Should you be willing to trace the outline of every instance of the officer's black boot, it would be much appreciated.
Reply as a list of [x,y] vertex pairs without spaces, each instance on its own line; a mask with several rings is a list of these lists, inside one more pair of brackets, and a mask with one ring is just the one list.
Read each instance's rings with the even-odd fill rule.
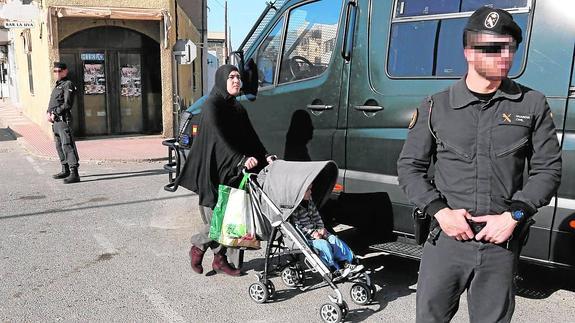
[[62,171],[59,173],[53,175],[51,176],[55,179],[62,179],[68,177],[70,174],[70,169],[68,164],[63,164],[62,167]]
[[64,179],[64,183],[66,184],[80,182],[80,178],[78,172],[78,168],[76,167],[71,167],[70,170],[70,175],[66,178]]

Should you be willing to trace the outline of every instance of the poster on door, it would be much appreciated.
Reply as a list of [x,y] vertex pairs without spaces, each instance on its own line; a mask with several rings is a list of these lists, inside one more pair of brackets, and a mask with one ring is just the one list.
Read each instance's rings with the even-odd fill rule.
[[125,65],[121,67],[121,96],[130,97],[137,97],[141,96],[141,76],[140,65]]
[[106,91],[106,81],[104,71],[104,63],[84,63],[84,91],[85,95],[95,95],[104,94]]

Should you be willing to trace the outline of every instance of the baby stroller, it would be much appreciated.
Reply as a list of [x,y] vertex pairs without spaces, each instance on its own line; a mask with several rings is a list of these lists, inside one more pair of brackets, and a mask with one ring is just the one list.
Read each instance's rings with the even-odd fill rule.
[[[338,169],[334,161],[318,162],[292,162],[277,160],[258,174],[250,175],[249,186],[252,203],[252,210],[259,222],[267,222],[268,226],[267,230],[258,229],[268,241],[266,249],[264,271],[256,274],[258,281],[250,285],[249,292],[251,299],[258,303],[263,303],[273,298],[275,287],[269,277],[279,275],[285,285],[303,290],[328,286],[332,288],[334,295],[329,296],[330,301],[320,307],[320,316],[326,322],[341,322],[348,312],[348,308],[337,285],[344,282],[354,282],[349,293],[353,302],[359,305],[365,305],[373,300],[376,290],[368,272],[364,270],[347,277],[337,276],[323,263],[300,230],[291,223],[290,216],[300,203],[309,185],[313,182],[312,198],[319,208],[326,202],[337,180]],[[322,279],[320,283],[307,287],[303,286],[305,266],[313,273],[318,273]]]

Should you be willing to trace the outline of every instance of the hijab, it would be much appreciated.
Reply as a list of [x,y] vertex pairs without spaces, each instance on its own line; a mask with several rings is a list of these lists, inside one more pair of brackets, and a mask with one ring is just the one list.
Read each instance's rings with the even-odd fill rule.
[[217,201],[218,188],[220,184],[237,187],[242,177],[240,168],[248,157],[257,157],[259,169],[266,165],[265,157],[267,153],[252,125],[245,109],[227,90],[227,81],[231,72],[239,70],[234,65],[222,65],[216,72],[214,85],[208,98],[203,105],[197,135],[193,140],[189,156],[184,165],[178,184],[199,194],[199,205],[213,208]]

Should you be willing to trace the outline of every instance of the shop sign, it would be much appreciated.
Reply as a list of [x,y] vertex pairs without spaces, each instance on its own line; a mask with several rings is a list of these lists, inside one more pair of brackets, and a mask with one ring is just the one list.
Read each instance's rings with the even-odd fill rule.
[[5,21],[4,23],[4,27],[7,28],[33,28],[34,26],[34,22],[28,21]]
[[103,53],[81,53],[81,60],[86,61],[104,61],[105,59],[105,54]]

